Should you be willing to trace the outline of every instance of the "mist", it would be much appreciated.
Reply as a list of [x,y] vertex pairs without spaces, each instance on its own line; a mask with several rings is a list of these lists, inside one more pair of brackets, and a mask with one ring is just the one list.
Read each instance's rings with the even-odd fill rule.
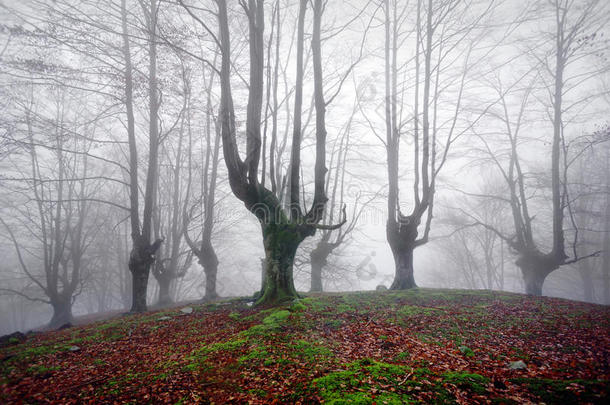
[[0,122],[0,334],[73,324],[125,312],[141,312],[191,302],[250,296],[258,304],[274,304],[308,291],[327,292],[417,288],[488,289],[610,304],[610,174],[608,4],[603,1],[284,1],[197,2],[185,1],[38,1],[2,2],[0,34],[1,117]]

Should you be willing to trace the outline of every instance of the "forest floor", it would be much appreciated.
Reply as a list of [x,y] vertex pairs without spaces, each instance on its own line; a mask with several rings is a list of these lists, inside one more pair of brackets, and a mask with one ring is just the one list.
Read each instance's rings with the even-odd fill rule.
[[253,308],[239,300],[181,308],[131,315],[59,331],[30,335],[26,340],[0,349],[0,403],[331,403],[335,404],[470,403],[516,404],[527,403],[610,403],[610,307],[552,298],[483,291],[417,289],[403,292],[373,292],[311,295],[281,308]]

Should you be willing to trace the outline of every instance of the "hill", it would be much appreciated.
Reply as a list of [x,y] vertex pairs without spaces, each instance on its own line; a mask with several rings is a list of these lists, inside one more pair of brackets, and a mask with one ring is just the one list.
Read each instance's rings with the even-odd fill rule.
[[281,308],[252,308],[241,299],[122,317],[59,331],[30,335],[24,343],[16,341],[0,350],[0,403],[109,403],[113,402],[164,403],[355,403],[366,404],[435,403],[608,403],[610,372],[610,308],[567,300],[483,291],[417,289],[404,292],[373,292],[311,295]]

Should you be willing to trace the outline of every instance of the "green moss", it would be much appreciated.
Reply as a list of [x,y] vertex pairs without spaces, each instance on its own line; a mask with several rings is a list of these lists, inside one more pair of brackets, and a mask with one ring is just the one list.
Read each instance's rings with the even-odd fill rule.
[[314,312],[321,312],[327,309],[327,305],[326,304],[321,298],[313,297],[307,297],[300,300],[301,303],[308,307],[308,310]]
[[[314,380],[313,384],[318,393],[325,403],[338,404],[367,404],[378,403],[401,404],[414,402],[410,395],[404,390],[408,384],[403,384],[404,377],[410,369],[408,367],[373,361],[368,359],[364,359],[345,365],[346,370],[334,372]],[[395,392],[390,392],[388,388],[392,388]]]
[[187,357],[188,363],[184,367],[184,371],[195,372],[204,372],[212,368],[208,360],[208,356],[206,355],[204,350],[195,350]]
[[264,345],[263,347],[256,347],[251,350],[245,355],[238,358],[238,363],[241,365],[255,361],[260,361],[269,358],[269,353]]
[[292,355],[300,357],[310,362],[316,361],[321,358],[327,358],[333,355],[332,351],[323,345],[309,342],[304,340],[298,340],[296,343],[289,345]]
[[400,316],[410,317],[418,315],[427,315],[427,316],[439,314],[440,310],[437,308],[424,307],[408,305],[403,305],[397,312]]
[[462,345],[458,347],[458,348],[463,355],[467,357],[474,357],[475,355],[474,351],[468,347],[463,345]]
[[285,324],[290,315],[290,311],[286,310],[279,310],[273,312],[269,315],[263,319],[262,324],[272,328],[278,328]]
[[335,312],[340,314],[350,312],[354,312],[357,310],[351,306],[347,304],[339,304],[336,308]]
[[410,353],[408,351],[404,351],[399,353],[393,358],[397,361],[403,361],[409,358],[410,357]]
[[249,394],[257,397],[264,398],[267,396],[267,392],[265,390],[259,389],[249,389],[248,392]]
[[262,324],[255,325],[244,331],[240,332],[240,335],[249,338],[264,338],[269,337],[269,335],[280,330],[284,326],[286,325],[291,314],[289,310],[276,310],[271,310],[269,315],[262,319]]
[[325,404],[340,405],[348,405],[352,404],[359,405],[377,404],[398,405],[417,402],[413,400],[408,396],[395,394],[396,393],[382,393],[378,395],[374,395],[370,393],[358,392],[354,392],[352,393],[344,393],[343,395],[335,396],[327,398],[323,398]]
[[34,365],[27,368],[26,373],[30,374],[31,375],[40,375],[49,373],[53,371],[59,370],[61,368],[58,366],[54,366],[48,367],[44,365]]
[[331,329],[338,329],[343,323],[343,321],[336,319],[332,319],[325,322],[324,325],[325,326]]
[[229,318],[235,321],[239,321],[241,318],[241,314],[236,312],[232,312],[228,315],[229,317]]
[[94,364],[98,366],[105,366],[106,364],[107,363],[103,360],[98,358],[94,360],[93,363]]
[[525,386],[529,392],[538,397],[545,403],[552,403],[574,405],[582,403],[606,403],[609,398],[607,389],[609,381],[597,380],[559,380],[528,378],[514,378],[509,380],[513,383]]
[[301,300],[295,300],[291,306],[290,307],[290,311],[293,312],[303,312],[307,310],[307,308],[304,304],[299,301]]
[[220,352],[233,352],[238,350],[248,343],[246,339],[232,339],[225,342],[219,342],[201,347],[199,349],[193,350],[189,356],[187,356],[188,364],[183,368],[187,371],[197,371],[202,372],[208,370],[212,367],[208,360],[210,355],[216,354]]
[[468,389],[478,394],[483,394],[486,390],[485,386],[489,383],[489,379],[487,377],[477,374],[473,373],[453,372],[449,372],[442,375],[445,382],[451,384],[455,385],[460,388]]

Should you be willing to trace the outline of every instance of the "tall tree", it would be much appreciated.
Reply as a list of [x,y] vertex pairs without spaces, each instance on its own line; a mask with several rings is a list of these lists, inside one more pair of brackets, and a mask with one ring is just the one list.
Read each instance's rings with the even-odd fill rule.
[[159,104],[156,72],[158,4],[156,0],[152,0],[147,4],[142,3],[143,12],[146,18],[149,66],[148,78],[149,114],[149,149],[142,221],[140,223],[139,202],[138,157],[135,129],[134,102],[134,85],[132,59],[127,19],[128,15],[126,0],[121,0],[122,31],[123,43],[125,89],[125,99],[129,152],[129,173],[131,238],[133,243],[128,265],[132,275],[132,299],[131,312],[143,312],[147,310],[147,288],[150,269],[155,259],[155,255],[163,240],[158,239],[151,243],[153,211],[158,183],[158,155],[159,143],[158,116]]
[[[205,99],[204,158],[201,176],[201,185],[200,194],[197,199],[198,203],[189,208],[187,204],[188,198],[185,202],[183,217],[185,222],[184,227],[184,234],[186,242],[202,267],[206,278],[205,291],[203,299],[207,301],[217,298],[217,275],[219,261],[212,241],[212,237],[216,220],[216,193],[218,182],[218,172],[220,149],[220,124],[214,114],[214,105],[212,93],[215,82],[215,71],[211,69],[210,77],[205,77],[205,73],[209,70],[204,68]],[[193,241],[189,235],[189,226],[193,221],[193,210],[200,206],[202,218],[200,240]],[[189,168],[187,195],[192,191],[191,179],[193,174]],[[192,150],[192,143],[189,135],[189,167],[191,169]]]
[[[338,229],[323,229],[313,248],[309,252],[309,263],[311,267],[310,292],[323,292],[323,275],[327,268],[330,257],[337,251],[348,244],[351,235],[356,228],[357,223],[364,210],[377,196],[377,193],[363,202],[364,195],[360,194],[355,196],[354,206],[349,218],[345,225]],[[329,164],[330,168],[327,177],[326,192],[330,194],[329,203],[329,209],[325,213],[322,223],[334,223],[336,208],[343,207],[346,199],[346,187],[350,181],[346,177],[350,148],[353,122],[358,111],[358,103],[355,102],[350,116],[342,132],[334,141]]]
[[[19,186],[5,190],[10,203],[0,218],[6,237],[14,247],[22,272],[37,288],[36,294],[4,287],[0,290],[13,293],[33,301],[43,302],[52,305],[53,314],[48,326],[55,328],[72,322],[72,306],[83,287],[87,265],[85,253],[96,234],[87,227],[94,227],[95,216],[90,211],[92,193],[86,179],[96,177],[91,171],[88,155],[92,143],[81,132],[95,134],[96,120],[86,113],[86,104],[82,110],[71,108],[68,104],[82,101],[75,92],[70,92],[64,88],[49,89],[39,86],[35,98],[32,85],[27,100],[23,101],[21,123],[11,131],[23,133],[23,138],[14,133],[15,138],[26,159],[17,159],[17,165],[6,173],[11,182],[18,182]],[[32,255],[29,240],[34,240],[36,252]],[[39,103],[38,99],[46,99],[46,103]],[[23,201],[19,195],[28,197]],[[79,101],[69,101],[70,97]]]
[[266,275],[265,286],[258,303],[273,303],[297,297],[293,279],[293,263],[297,248],[306,237],[314,234],[317,229],[331,229],[340,227],[345,220],[336,225],[320,225],[327,200],[325,189],[326,166],[325,161],[326,147],[325,102],[323,88],[323,80],[321,38],[321,22],[325,2],[318,0],[313,1],[313,20],[312,45],[316,123],[316,150],[314,174],[315,191],[311,207],[307,212],[303,212],[299,195],[300,187],[301,160],[300,156],[302,132],[301,124],[303,76],[303,57],[305,16],[309,1],[303,0],[299,2],[297,37],[297,58],[293,132],[290,168],[290,206],[285,210],[274,192],[263,186],[259,181],[259,164],[261,157],[261,113],[263,101],[264,75],[264,2],[260,0],[241,1],[240,5],[247,17],[249,29],[249,49],[250,71],[246,127],[246,157],[243,161],[239,154],[236,133],[235,114],[230,80],[232,67],[228,8],[225,0],[218,0],[219,46],[221,54],[220,85],[221,89],[220,118],[224,159],[228,169],[229,181],[232,191],[259,220],[263,234]]
[[[528,52],[536,57],[536,67],[520,77],[512,86],[504,87],[501,78],[497,77],[493,86],[500,100],[501,112],[490,111],[490,115],[502,122],[509,145],[508,164],[506,168],[483,135],[478,135],[485,150],[502,175],[508,190],[508,196],[502,199],[510,205],[514,230],[510,233],[503,232],[488,223],[477,221],[497,233],[517,255],[516,264],[520,269],[524,280],[526,294],[541,295],[544,281],[548,275],[562,266],[574,263],[599,253],[580,255],[577,248],[579,233],[572,212],[572,201],[568,193],[569,189],[568,176],[571,166],[581,153],[570,149],[571,145],[565,136],[566,128],[574,118],[566,118],[568,111],[574,106],[595,98],[597,94],[587,95],[584,99],[580,98],[566,100],[566,96],[578,86],[582,86],[599,73],[599,68],[573,69],[574,63],[590,57],[599,51],[595,40],[596,34],[608,13],[608,7],[596,0],[591,0],[581,4],[568,0],[552,0],[549,9],[540,9],[553,23],[553,32],[549,33],[550,51],[540,56],[532,50]],[[539,79],[550,102],[542,104],[547,110],[547,121],[551,129],[550,144],[550,166],[546,172],[550,180],[550,213],[551,231],[549,235],[550,245],[546,250],[541,240],[536,240],[527,173],[523,157],[522,141],[526,114],[536,93],[535,85]],[[570,219],[573,233],[571,258],[566,252],[565,229],[566,217]],[[520,101],[513,115],[507,95],[512,92],[520,94]],[[532,76],[531,82],[522,88],[516,87],[518,83]]]
[[[432,220],[437,178],[447,159],[451,145],[467,130],[458,126],[463,107],[463,94],[471,67],[478,62],[470,60],[473,49],[482,39],[481,21],[493,10],[494,2],[473,4],[474,13],[460,0],[418,0],[414,12],[416,16],[415,29],[409,32],[402,30],[411,9],[409,4],[394,0],[383,0],[385,37],[384,44],[385,92],[384,102],[386,135],[384,140],[387,161],[388,187],[386,236],[395,262],[395,275],[391,289],[406,289],[416,287],[413,262],[415,248],[428,243]],[[412,128],[413,202],[410,212],[406,215],[402,213],[403,206],[400,202],[399,174],[401,157],[400,146],[408,122],[404,116],[405,84],[401,82],[404,74],[400,67],[405,65],[398,59],[402,52],[401,45],[407,42],[406,37],[415,33],[413,100]],[[443,114],[443,105],[446,101],[455,106],[444,123],[439,117]],[[455,72],[446,77],[448,64],[461,60],[462,68],[451,69]],[[442,93],[454,93],[454,98],[447,100],[441,99]],[[423,235],[419,234],[423,219],[424,223]],[[482,60],[484,56],[478,55],[478,61]]]

